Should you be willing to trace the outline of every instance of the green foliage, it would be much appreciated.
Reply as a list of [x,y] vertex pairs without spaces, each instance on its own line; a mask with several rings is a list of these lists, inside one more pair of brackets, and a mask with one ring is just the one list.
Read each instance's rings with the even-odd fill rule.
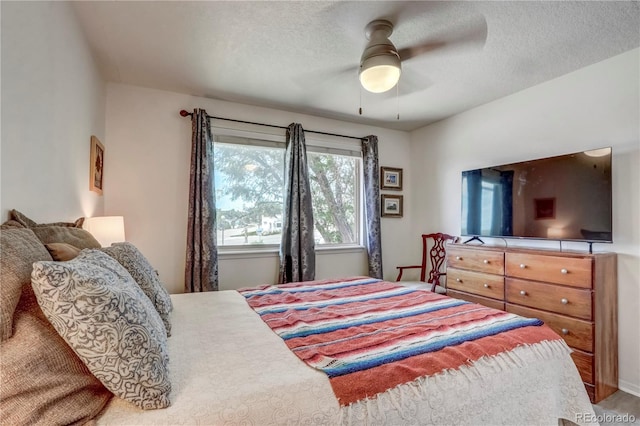
[[[276,217],[281,216],[283,208],[283,160],[284,154],[283,149],[240,145],[216,143],[214,147],[215,172],[222,177],[223,185],[215,184],[220,195],[228,196],[235,201],[240,200],[243,204],[242,210],[218,210],[218,227],[226,229],[260,224],[262,216]],[[326,154],[308,153],[308,163],[310,171],[310,182],[313,200],[315,227],[322,236],[325,243],[346,243],[355,242],[355,217],[357,201],[356,187],[357,163],[356,158]]]
[[[226,183],[225,188],[225,195],[229,195],[234,200],[241,200],[255,205],[259,202],[267,203],[282,204],[283,171],[283,160],[282,149],[216,143],[214,155],[215,170],[224,175]],[[282,212],[281,206],[278,212]]]
[[310,173],[310,183],[313,194],[315,224],[326,243],[350,243],[355,242],[355,232],[356,184],[355,180],[356,162],[354,158],[324,154],[309,153],[308,158]]

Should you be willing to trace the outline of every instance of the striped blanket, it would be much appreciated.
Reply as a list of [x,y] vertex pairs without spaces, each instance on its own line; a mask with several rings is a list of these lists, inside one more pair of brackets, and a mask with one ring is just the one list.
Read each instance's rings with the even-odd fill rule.
[[531,319],[425,291],[408,288],[392,283],[366,277],[356,277],[333,281],[325,280],[239,290],[249,304],[298,357],[312,367],[326,373],[340,404],[344,406],[365,398],[370,398],[400,384],[472,363],[482,357],[489,357],[524,344],[533,344],[545,340],[561,339],[537,319]]

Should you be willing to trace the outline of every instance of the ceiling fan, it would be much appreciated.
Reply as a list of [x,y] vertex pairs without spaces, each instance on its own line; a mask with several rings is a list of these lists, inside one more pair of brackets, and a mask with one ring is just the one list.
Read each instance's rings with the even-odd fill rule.
[[366,90],[375,93],[380,93],[388,91],[396,85],[401,75],[401,59],[397,49],[389,39],[393,31],[393,27],[392,23],[386,20],[374,20],[365,27],[365,32],[366,36],[369,41],[366,46],[361,57],[359,71],[359,78],[362,85]]
[[390,39],[394,28],[390,21],[383,19],[375,19],[365,26],[365,32],[368,42],[361,56],[359,70],[359,79],[362,87],[370,92],[377,93],[386,92],[396,86],[402,73],[402,62],[437,49],[471,42],[484,44],[487,34],[486,19],[482,16],[481,22],[478,18],[464,26],[458,33],[439,40],[431,40],[418,45],[397,49]]

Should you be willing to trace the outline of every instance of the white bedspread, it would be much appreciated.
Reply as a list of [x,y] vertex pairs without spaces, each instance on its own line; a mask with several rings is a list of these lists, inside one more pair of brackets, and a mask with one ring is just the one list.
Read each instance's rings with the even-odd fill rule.
[[591,424],[580,419],[596,418],[565,342],[551,344],[544,342],[533,347],[520,347],[508,354],[491,359],[482,359],[473,366],[421,379],[386,392],[376,398],[340,408],[325,374],[309,367],[295,356],[235,291],[172,295],[174,310],[171,318],[173,330],[169,343],[172,386],[171,407],[161,410],[143,411],[115,396],[97,420],[98,425],[222,425],[321,424],[325,425],[348,424],[454,424],[458,425],[499,424],[558,424],[558,418],[565,418],[579,424]]

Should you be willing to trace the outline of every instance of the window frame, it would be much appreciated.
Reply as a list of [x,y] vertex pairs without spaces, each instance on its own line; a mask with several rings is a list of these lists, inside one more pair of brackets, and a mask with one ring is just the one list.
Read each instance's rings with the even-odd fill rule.
[[[322,138],[309,137],[305,134],[305,140],[308,152],[348,156],[356,159],[355,184],[357,193],[355,197],[356,206],[355,242],[338,244],[337,243],[315,244],[316,252],[347,252],[360,251],[364,248],[365,228],[365,216],[363,206],[364,199],[363,176],[363,163],[361,146],[359,142],[350,141],[344,142],[343,138],[337,140],[330,137],[326,139]],[[212,126],[213,139],[212,144],[219,143],[265,147],[285,149],[286,145],[285,136],[279,133],[263,132],[236,129],[224,127]],[[268,256],[279,251],[280,244],[246,245],[217,245],[218,252],[223,257],[231,257],[235,258]],[[216,233],[218,232],[216,220]]]

